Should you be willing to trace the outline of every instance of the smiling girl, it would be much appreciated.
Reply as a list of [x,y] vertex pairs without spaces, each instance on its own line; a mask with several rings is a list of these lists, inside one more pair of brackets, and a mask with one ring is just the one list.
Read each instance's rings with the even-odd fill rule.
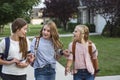
[[[77,25],[74,30],[73,35],[74,35],[73,40],[69,45],[69,49],[72,54],[66,59],[68,59],[67,62],[65,70],[65,72],[66,76],[69,71],[70,73],[70,68],[73,62],[73,69],[72,74],[73,72],[73,77],[74,79],[72,80],[94,80],[94,75],[95,71],[93,67],[92,61],[91,60],[91,56],[89,54],[89,50],[88,52],[89,48],[88,50],[89,42],[88,38],[89,36],[89,30],[87,26],[83,25]],[[92,45],[92,50],[93,50],[92,54],[92,58],[95,59],[97,58],[97,54],[98,54],[96,47],[94,43],[90,44]]]
[[[25,20],[21,18],[18,18],[14,20],[12,24],[12,32],[13,34],[9,37],[10,41],[10,43],[8,55],[7,59],[12,59],[8,61],[6,60],[4,60],[0,58],[0,64],[2,64],[3,65],[2,70],[3,75],[2,77],[3,79],[1,80],[26,80],[26,71],[27,67],[29,64],[26,60],[27,54],[30,49],[29,42],[29,41],[30,40],[26,39],[26,34],[28,26],[26,21]],[[0,53],[4,53],[5,47],[5,39],[3,39],[0,43]],[[22,63],[21,61],[22,59]]]
[[56,24],[52,21],[50,21],[46,23],[42,28],[40,32],[39,41],[40,42],[36,44],[38,44],[37,52],[35,51],[36,41],[37,38],[34,38],[31,45],[31,51],[35,57],[33,66],[35,70],[35,80],[55,80],[55,76],[56,74],[55,70],[56,64],[56,56],[59,55],[67,54],[68,53],[64,53],[66,52],[62,50],[62,46],[63,48],[62,44],[59,39],[59,35],[58,33]]

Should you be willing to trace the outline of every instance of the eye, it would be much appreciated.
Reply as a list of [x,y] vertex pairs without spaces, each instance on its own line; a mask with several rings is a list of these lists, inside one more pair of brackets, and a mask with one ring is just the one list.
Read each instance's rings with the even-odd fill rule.
[[44,27],[43,31],[47,30],[45,29]]
[[50,30],[47,30],[47,32],[50,32]]
[[76,29],[74,32],[77,33]]

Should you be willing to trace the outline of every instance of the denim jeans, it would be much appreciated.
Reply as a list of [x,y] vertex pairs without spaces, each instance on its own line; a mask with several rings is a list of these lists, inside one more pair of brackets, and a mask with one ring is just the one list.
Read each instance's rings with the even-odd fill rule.
[[86,70],[88,69],[78,69],[78,72],[77,73],[73,75],[74,80],[94,80],[94,75],[92,75]]
[[35,80],[55,80],[55,76],[56,74],[55,69],[52,68],[50,64],[49,64],[44,67],[43,68],[39,68],[35,69]]

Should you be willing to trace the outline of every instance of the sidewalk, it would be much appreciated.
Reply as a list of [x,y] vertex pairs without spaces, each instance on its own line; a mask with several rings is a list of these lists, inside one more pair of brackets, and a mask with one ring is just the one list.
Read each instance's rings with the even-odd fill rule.
[[[73,80],[73,76],[69,74],[66,76],[64,76],[64,68],[61,64],[57,62],[56,69],[56,80]],[[106,76],[96,77],[96,79],[94,80],[120,80],[120,75],[115,75],[117,76]],[[34,80],[34,71],[32,67],[30,66],[29,65],[27,72],[27,77],[28,75],[27,80]]]

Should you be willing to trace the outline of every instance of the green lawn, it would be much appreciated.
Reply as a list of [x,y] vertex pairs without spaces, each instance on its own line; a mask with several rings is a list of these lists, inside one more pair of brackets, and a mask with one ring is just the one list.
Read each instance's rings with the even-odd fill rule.
[[[42,25],[34,25],[30,24],[28,25],[29,27],[28,26],[27,36],[38,36],[41,29]],[[9,35],[11,34],[9,25],[5,25],[4,30],[4,31],[1,35],[0,33],[0,37],[10,36]],[[60,27],[58,30],[58,31],[60,34],[71,33],[69,32],[63,31]]]
[[[90,36],[90,38],[95,44],[99,52],[99,55],[98,55],[100,70],[101,70],[99,74],[99,76],[112,75],[120,75],[120,47],[119,42],[120,44],[120,38],[107,38],[100,36]],[[72,40],[71,37],[64,37],[66,38],[61,38],[62,43],[63,41],[64,47],[65,48],[67,48],[70,41]],[[62,57],[59,62],[60,62],[64,67],[66,63],[66,59],[63,57]]]

